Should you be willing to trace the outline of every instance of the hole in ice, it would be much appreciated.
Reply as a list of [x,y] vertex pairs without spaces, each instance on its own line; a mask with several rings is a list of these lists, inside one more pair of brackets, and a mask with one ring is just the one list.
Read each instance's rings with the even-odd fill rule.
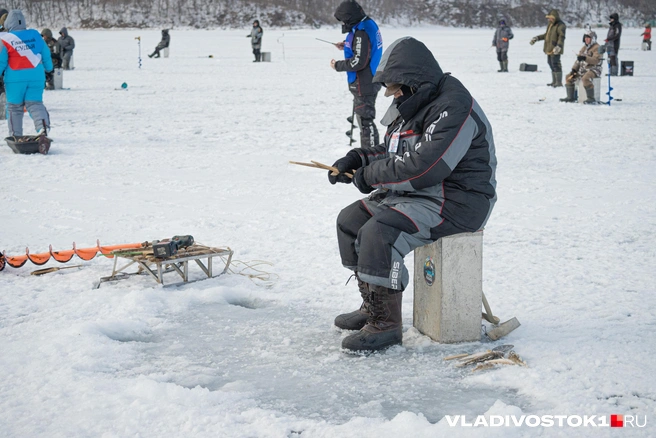
[[225,299],[229,304],[242,307],[249,309],[256,309],[263,306],[258,299],[247,297],[232,297]]
[[247,294],[231,291],[231,292],[224,294],[224,298],[228,304],[229,304],[250,309],[256,309],[265,307],[264,301],[259,298],[254,297]]
[[154,342],[153,335],[145,324],[137,322],[109,322],[96,326],[99,333],[115,341],[122,342]]

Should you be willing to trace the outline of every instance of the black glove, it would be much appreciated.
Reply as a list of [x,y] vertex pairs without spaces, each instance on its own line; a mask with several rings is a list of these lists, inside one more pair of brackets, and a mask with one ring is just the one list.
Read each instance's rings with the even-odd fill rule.
[[330,183],[334,185],[338,182],[347,184],[352,182],[351,178],[345,175],[345,172],[352,173],[354,170],[362,167],[362,160],[358,152],[354,150],[350,150],[346,155],[335,162],[332,166],[338,169],[340,173],[337,175],[332,175],[332,171],[328,171],[328,178]]
[[360,192],[364,194],[369,194],[375,189],[366,183],[364,176],[364,168],[359,168],[353,176],[353,184],[357,187]]
[[584,55],[579,55],[577,58],[577,59],[579,62],[582,61],[586,61],[587,57]]

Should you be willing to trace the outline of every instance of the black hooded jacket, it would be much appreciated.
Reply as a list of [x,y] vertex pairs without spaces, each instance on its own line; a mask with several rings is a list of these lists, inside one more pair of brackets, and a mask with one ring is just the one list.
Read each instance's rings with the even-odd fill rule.
[[410,37],[405,37],[394,42],[384,53],[373,81],[388,84],[404,84],[414,93],[397,107],[396,99],[381,122],[389,126],[383,143],[373,148],[356,148],[363,161],[365,182],[373,187],[389,189],[390,196],[412,197],[429,199],[440,206],[440,214],[465,231],[475,231],[481,229],[487,220],[496,200],[496,155],[491,126],[482,110],[467,90],[458,80],[443,72],[432,54],[424,44]]
[[336,10],[334,15],[336,19],[344,24],[342,28],[342,33],[347,33],[356,25],[367,16],[361,6],[356,2],[352,0],[346,0],[341,3]]
[[[343,60],[335,62],[335,70],[339,72],[356,72],[356,77],[354,81],[349,83],[349,89],[355,96],[369,96],[378,94],[380,86],[372,83],[373,74],[370,68],[370,64],[372,55],[372,44],[377,43],[371,41],[369,36],[365,30],[356,30],[353,35],[352,42],[353,57]],[[334,15],[337,20],[343,23],[342,32],[347,33],[351,32],[354,27],[364,20],[372,20],[365,13],[361,6],[356,2],[352,0],[346,0],[339,5]]]
[[156,47],[157,50],[161,50],[167,47],[169,47],[170,43],[170,37],[168,29],[165,29],[161,31],[162,37],[160,41]]
[[613,13],[609,17],[614,20],[611,23],[608,31],[606,40],[607,44],[615,48],[615,53],[619,52],[620,46],[620,41],[622,30],[622,25],[619,21],[619,16],[617,13]]

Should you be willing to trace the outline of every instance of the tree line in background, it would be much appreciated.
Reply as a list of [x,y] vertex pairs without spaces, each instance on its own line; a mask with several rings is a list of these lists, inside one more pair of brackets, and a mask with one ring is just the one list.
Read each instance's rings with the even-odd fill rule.
[[[192,27],[196,28],[239,27],[247,26],[253,19],[259,19],[264,26],[318,27],[338,24],[332,14],[342,0],[9,0],[5,0],[4,7],[8,9],[23,9],[29,25],[35,27],[64,25],[72,27],[91,28]],[[656,0],[513,0],[361,0],[360,3],[368,14],[380,24],[396,24],[400,25],[427,24],[460,27],[495,27],[499,18],[503,16],[513,27],[545,26],[545,15],[551,8],[558,8],[565,23],[575,26],[606,24],[610,13],[615,12],[619,13],[621,21],[630,26],[642,26],[645,22],[656,20]]]

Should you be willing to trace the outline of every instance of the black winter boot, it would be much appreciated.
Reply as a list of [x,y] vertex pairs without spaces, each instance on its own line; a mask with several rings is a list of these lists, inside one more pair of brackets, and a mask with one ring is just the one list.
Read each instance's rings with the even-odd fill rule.
[[334,324],[339,328],[347,330],[359,330],[364,327],[371,313],[370,307],[371,305],[370,296],[370,292],[368,288],[368,284],[359,279],[356,273],[357,284],[363,300],[362,304],[358,310],[348,313],[338,315],[335,319]]
[[557,72],[555,73],[554,74],[554,84],[553,86],[554,88],[561,87],[563,86],[562,81],[563,72]]
[[552,82],[545,85],[553,87],[555,83],[556,79],[555,73],[553,71],[552,74]]
[[501,68],[497,71],[500,72],[504,72],[504,65],[503,61],[499,61],[500,67]]
[[49,150],[50,144],[50,140],[47,136],[47,130],[46,125],[44,120],[43,123],[43,127],[38,136],[38,149],[41,154],[47,154]]
[[584,102],[584,104],[596,104],[597,102],[595,98],[594,91],[594,86],[588,88],[587,87],[585,88],[586,94],[587,99]]
[[575,98],[574,96],[575,90],[575,86],[576,85],[567,83],[565,87],[566,87],[567,97],[563,98],[560,99],[561,102],[569,102],[567,103],[575,102]]
[[343,339],[342,344],[342,348],[354,351],[374,351],[381,350],[390,346],[402,343],[402,292],[395,291],[382,286],[374,285],[368,285],[371,296],[371,310],[372,314],[368,319],[366,324],[361,330],[354,334],[350,335]]
[[508,60],[504,60],[506,61],[503,61],[503,72],[508,72]]

